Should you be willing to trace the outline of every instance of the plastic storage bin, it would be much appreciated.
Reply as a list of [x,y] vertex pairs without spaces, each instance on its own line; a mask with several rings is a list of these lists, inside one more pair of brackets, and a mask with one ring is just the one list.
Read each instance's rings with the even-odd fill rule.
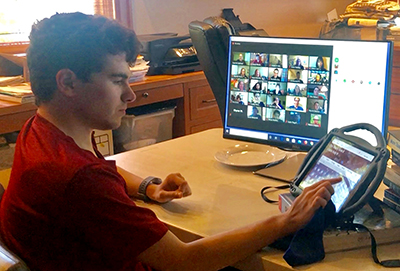
[[167,140],[172,138],[172,133],[173,119],[175,115],[175,108],[167,108],[169,109],[164,109],[151,113],[136,116],[134,115],[127,115],[122,118],[121,125],[118,129],[115,130],[113,134],[114,138],[115,153],[138,148],[153,144],[159,142]]

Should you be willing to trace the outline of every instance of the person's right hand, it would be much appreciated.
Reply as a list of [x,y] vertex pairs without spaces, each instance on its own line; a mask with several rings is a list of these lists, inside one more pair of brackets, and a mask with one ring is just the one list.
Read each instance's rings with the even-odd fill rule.
[[332,185],[339,182],[343,179],[339,177],[334,179],[322,180],[304,189],[302,193],[295,200],[289,210],[284,213],[287,217],[288,224],[288,233],[292,233],[296,231],[309,222],[315,213],[321,206],[323,209],[331,198],[331,196],[334,192]]

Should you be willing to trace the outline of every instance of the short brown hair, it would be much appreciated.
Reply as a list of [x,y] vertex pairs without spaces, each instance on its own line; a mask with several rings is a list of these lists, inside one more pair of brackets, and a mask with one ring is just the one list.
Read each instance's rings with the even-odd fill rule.
[[66,13],[53,15],[51,18],[47,18],[33,25],[30,35],[30,45],[27,51],[27,58],[30,74],[31,86],[32,90],[36,97],[36,101],[37,105],[52,99],[54,91],[57,89],[56,76],[59,70],[67,68],[73,71],[81,81],[87,82],[92,74],[101,71],[105,62],[106,55],[115,55],[125,53],[127,63],[134,63],[141,46],[133,30],[128,29],[117,22],[102,16],[92,15],[88,15],[79,12],[75,13]]

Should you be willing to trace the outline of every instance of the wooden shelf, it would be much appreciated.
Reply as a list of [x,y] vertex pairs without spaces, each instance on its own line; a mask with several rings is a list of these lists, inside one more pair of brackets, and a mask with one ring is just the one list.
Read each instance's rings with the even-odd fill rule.
[[[174,121],[174,137],[180,136],[214,127],[223,127],[216,102],[204,104],[195,104],[200,99],[213,100],[213,95],[211,89],[208,84],[203,72],[194,72],[190,73],[177,75],[168,75],[146,76],[144,81],[132,83],[131,87],[137,96],[136,100],[128,105],[130,108],[140,106],[171,100],[176,100],[176,109]],[[0,100],[0,134],[8,133],[20,130],[26,121],[35,114],[37,107],[33,104],[19,104]],[[193,114],[198,116],[193,118]]]

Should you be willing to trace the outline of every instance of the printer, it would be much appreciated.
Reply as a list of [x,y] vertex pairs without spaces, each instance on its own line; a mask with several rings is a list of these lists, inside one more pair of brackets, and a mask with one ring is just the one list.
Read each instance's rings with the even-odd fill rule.
[[189,35],[180,36],[175,33],[160,33],[162,34],[139,35],[137,36],[143,47],[141,53],[143,56],[144,60],[149,61],[149,66],[148,75],[167,74],[178,74],[202,70],[201,69],[200,64],[197,57],[196,52]]

